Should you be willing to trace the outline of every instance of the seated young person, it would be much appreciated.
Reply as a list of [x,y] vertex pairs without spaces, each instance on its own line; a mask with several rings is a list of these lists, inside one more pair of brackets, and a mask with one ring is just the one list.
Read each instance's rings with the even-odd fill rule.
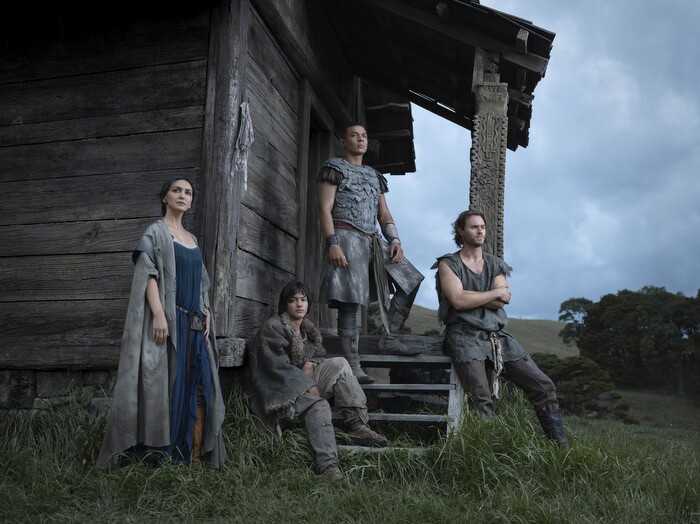
[[271,430],[286,418],[298,418],[303,422],[316,459],[316,466],[322,478],[331,481],[343,479],[343,474],[340,468],[329,400],[332,396],[336,408],[342,413],[351,438],[357,445],[386,447],[386,439],[369,428],[366,397],[346,359],[342,357],[326,358],[320,333],[314,324],[306,318],[309,306],[309,293],[303,282],[291,281],[281,291],[278,304],[278,314],[267,320],[257,333],[248,355],[247,375],[249,407]]

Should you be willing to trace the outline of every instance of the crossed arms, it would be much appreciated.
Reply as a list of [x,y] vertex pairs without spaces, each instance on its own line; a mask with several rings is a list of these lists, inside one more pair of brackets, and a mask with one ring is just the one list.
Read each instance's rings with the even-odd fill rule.
[[438,272],[440,282],[441,294],[446,297],[452,307],[457,310],[465,310],[474,309],[480,307],[485,307],[489,309],[500,309],[510,302],[511,295],[506,276],[502,274],[497,275],[493,280],[491,290],[482,292],[468,290],[464,290],[460,279],[444,261],[439,261]]

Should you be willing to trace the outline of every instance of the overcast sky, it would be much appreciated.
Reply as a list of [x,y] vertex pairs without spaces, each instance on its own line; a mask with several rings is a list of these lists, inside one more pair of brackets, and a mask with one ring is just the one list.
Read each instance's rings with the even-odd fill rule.
[[[521,17],[557,34],[546,74],[535,90],[529,147],[507,152],[505,194],[505,259],[514,269],[510,279],[512,300],[507,313],[514,318],[557,319],[560,303],[571,297],[584,297],[596,301],[605,294],[652,285],[695,297],[700,284],[700,0],[482,0],[481,4]],[[403,177],[389,177],[390,193],[386,195],[407,255],[426,277],[415,303],[432,309],[437,307],[432,264],[438,255],[457,250],[451,239],[450,224],[468,204],[470,133],[413,105],[417,172]]]

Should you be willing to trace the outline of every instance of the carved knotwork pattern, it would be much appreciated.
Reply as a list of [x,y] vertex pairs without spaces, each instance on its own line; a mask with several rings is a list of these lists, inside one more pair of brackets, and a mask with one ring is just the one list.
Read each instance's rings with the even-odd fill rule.
[[472,133],[470,193],[470,208],[483,212],[491,234],[487,236],[486,251],[503,257],[504,201],[505,167],[508,125],[507,114],[507,104],[508,100],[507,89],[504,84],[479,86],[476,95],[476,112]]

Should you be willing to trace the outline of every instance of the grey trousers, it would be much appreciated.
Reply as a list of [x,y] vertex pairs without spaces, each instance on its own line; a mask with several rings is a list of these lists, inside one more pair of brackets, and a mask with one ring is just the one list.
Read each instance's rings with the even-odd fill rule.
[[[532,405],[538,415],[549,414],[559,409],[555,386],[551,379],[530,359],[521,359],[513,361],[505,362],[501,377],[511,382],[521,389]],[[493,414],[494,408],[494,401],[490,387],[488,367],[491,361],[477,360],[473,360],[461,363],[453,363],[465,391],[471,399],[477,412],[486,418],[490,418]]]
[[332,423],[332,412],[327,399],[333,398],[337,407],[345,407],[366,408],[366,397],[355,377],[346,359],[342,357],[335,357],[324,360],[315,366],[316,381],[320,396],[306,392],[297,399],[292,408],[304,424],[311,447],[314,452],[318,471],[322,472],[331,465],[339,462],[335,435]]

